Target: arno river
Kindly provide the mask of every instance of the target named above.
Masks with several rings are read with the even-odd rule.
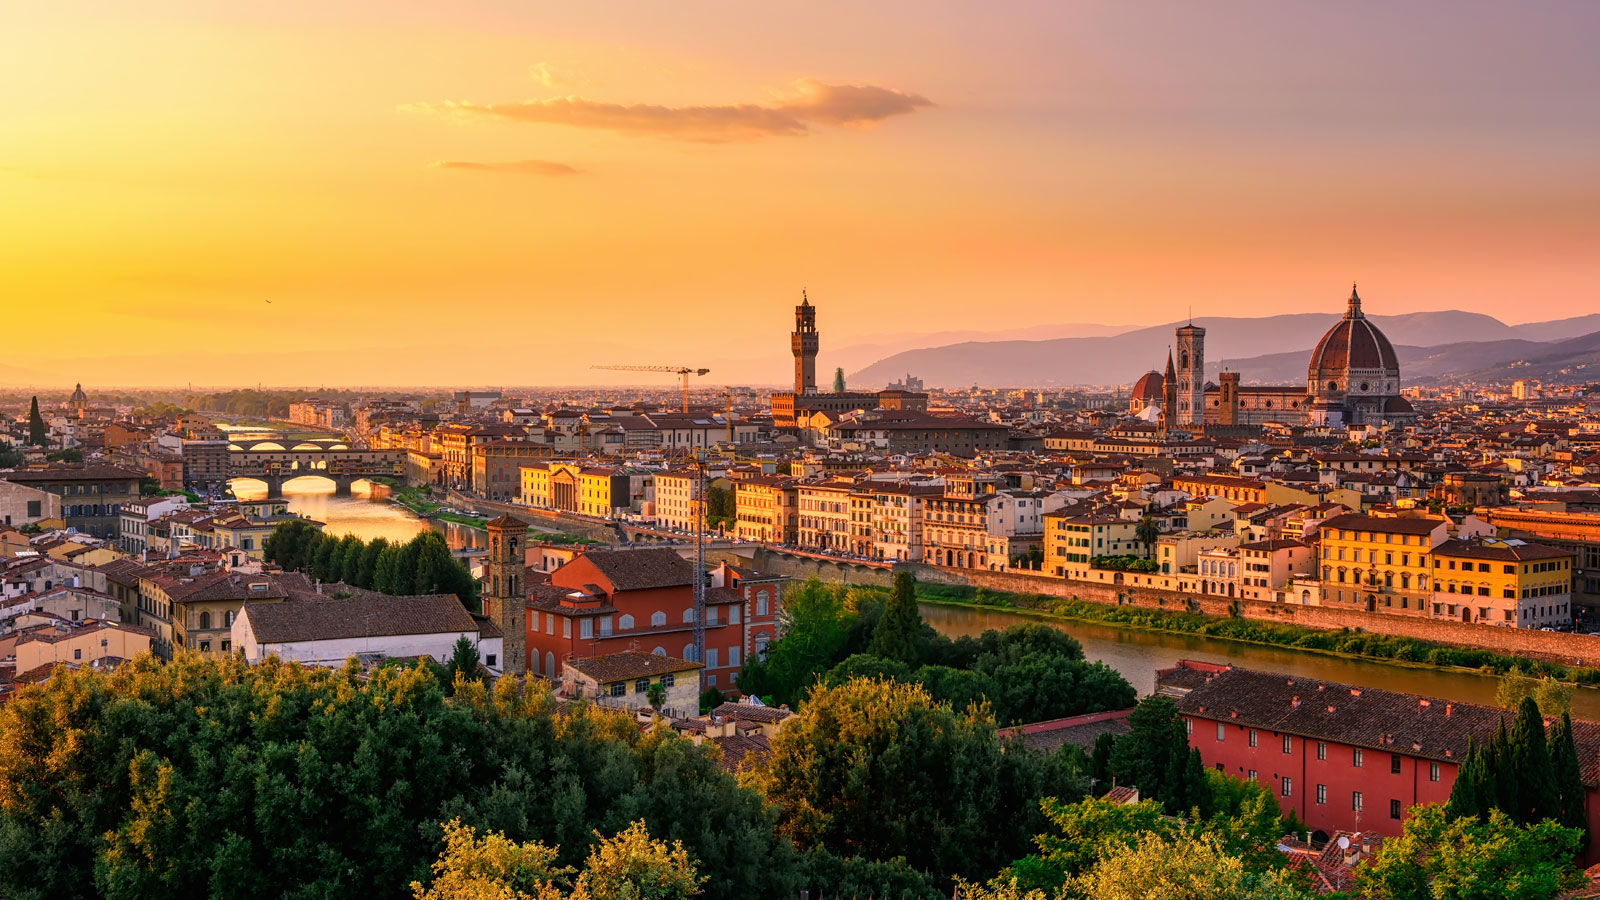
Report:
[[[1081,642],[1088,658],[1107,662],[1144,694],[1153,690],[1155,671],[1186,658],[1231,663],[1250,668],[1493,706],[1496,679],[1458,671],[1405,667],[1195,636],[1120,629],[1104,625],[1022,615],[1005,611],[924,605],[923,618],[941,632],[953,637],[1025,622],[1043,622],[1071,634]],[[402,507],[369,495],[364,482],[357,484],[353,497],[333,497],[331,485],[307,478],[284,487],[291,510],[325,523],[328,534],[352,533],[366,540],[380,537],[403,542],[429,526],[445,535],[452,548],[484,546],[484,533],[467,526],[423,520]],[[1574,716],[1600,722],[1600,690],[1582,689],[1573,694]],[[249,481],[237,483],[235,490],[243,497],[260,496],[265,486]]]

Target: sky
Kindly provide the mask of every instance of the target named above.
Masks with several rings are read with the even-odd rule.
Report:
[[[412,0],[54,0],[0,5],[0,319],[7,335],[0,382],[527,385],[639,380],[588,368],[613,363],[709,366],[708,382],[781,383],[792,370],[787,337],[802,289],[819,308],[825,373],[830,349],[923,333],[1088,323],[1157,324],[1185,316],[1342,310],[1350,281],[1359,281],[1369,313],[1465,308],[1517,324],[1594,312],[1600,244],[1600,3],[1564,2],[1226,0],[989,2],[416,2]]]

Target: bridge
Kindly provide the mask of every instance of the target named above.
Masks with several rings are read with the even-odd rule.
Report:
[[[302,477],[318,477],[334,482],[336,496],[348,496],[355,481],[379,477],[404,478],[406,452],[399,450],[360,450],[315,448],[268,450],[230,449],[228,456],[228,480],[244,478],[259,480],[266,484],[269,498],[281,497],[284,483]]]
[[[229,434],[228,438],[230,451],[295,451],[318,450],[346,450],[351,449],[349,440],[339,437],[332,437],[325,435],[313,437],[278,434],[242,436]]]

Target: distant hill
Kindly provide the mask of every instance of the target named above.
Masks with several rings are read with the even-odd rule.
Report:
[[[857,389],[876,389],[909,372],[924,379],[929,386],[1089,384],[1131,383],[1146,371],[1164,366],[1177,322],[1106,336],[1072,337],[1046,340],[970,341],[895,353],[849,375],[848,382]],[[1259,357],[1263,349],[1280,348],[1283,353],[1299,353],[1300,372],[1292,381],[1303,381],[1306,354],[1341,315],[1336,313],[1303,313],[1261,317],[1203,317],[1192,320],[1207,329],[1206,356],[1213,363]],[[1516,338],[1511,327],[1488,315],[1453,310],[1370,317],[1396,345],[1427,346],[1474,341],[1492,341]]]
[[[1517,339],[1480,342],[1461,342],[1429,347],[1397,345],[1403,383],[1410,385],[1465,380],[1484,382],[1525,378],[1554,383],[1600,380],[1600,331],[1563,341],[1545,342]],[[1305,380],[1308,355],[1303,350],[1227,361],[1228,368],[1240,372],[1244,383],[1273,384],[1299,384]],[[1214,380],[1220,366],[1207,366],[1208,375]]]

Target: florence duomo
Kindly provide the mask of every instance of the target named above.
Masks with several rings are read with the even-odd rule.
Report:
[[[1190,323],[1176,329],[1177,357],[1169,353],[1165,373],[1151,369],[1135,383],[1129,402],[1130,413],[1168,428],[1278,424],[1337,428],[1350,425],[1398,425],[1415,421],[1416,414],[1410,402],[1400,395],[1399,362],[1390,340],[1364,315],[1358,289],[1353,283],[1344,316],[1323,335],[1310,355],[1305,386],[1242,385],[1240,372],[1222,370],[1216,383],[1205,380],[1204,350],[1205,329]]]

